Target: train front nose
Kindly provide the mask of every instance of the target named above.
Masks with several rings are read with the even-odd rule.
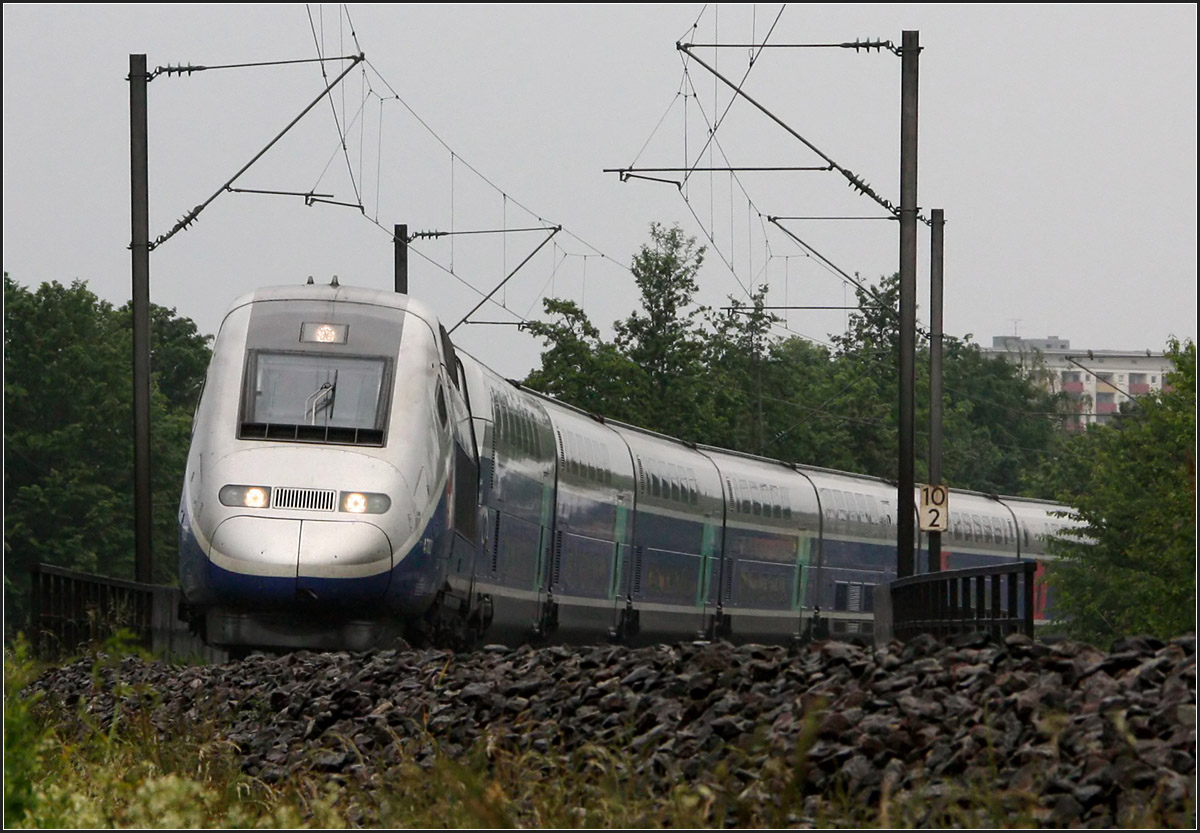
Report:
[[[285,606],[301,600],[322,607],[371,604],[380,601],[388,590],[393,562],[393,546],[382,528],[366,520],[316,520],[236,516],[221,522],[212,539],[211,558],[220,595],[226,603],[244,603],[256,606]]]

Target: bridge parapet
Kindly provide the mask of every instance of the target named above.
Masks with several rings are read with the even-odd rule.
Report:
[[[29,636],[38,657],[51,658],[77,653],[81,646],[100,645],[120,629],[128,630],[142,647],[165,659],[204,659],[210,661],[224,661],[224,653],[207,647],[175,616],[182,593],[177,587],[142,583],[92,574],[45,564],[35,564],[31,570],[32,609]]]
[[[893,638],[903,640],[920,633],[926,633],[941,637],[980,631],[999,637],[1019,631],[1033,638],[1034,590],[1034,575],[1038,565],[1034,560],[1025,560],[985,567],[951,570],[904,578],[876,588],[875,611],[875,642],[882,645]]]

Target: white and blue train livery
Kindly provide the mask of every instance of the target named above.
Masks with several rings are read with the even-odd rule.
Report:
[[[409,296],[361,288],[311,285],[260,289],[237,300],[220,326],[196,417],[180,506],[180,579],[185,599],[183,613],[211,644],[233,649],[270,648],[365,649],[416,636],[515,642],[529,638],[639,642],[701,637],[778,642],[805,633],[817,616],[832,633],[869,633],[873,586],[895,578],[896,488],[881,480],[690,444],[586,413],[503,379],[455,347],[430,310]],[[1065,524],[1057,504],[955,491],[951,531],[942,536],[941,567],[979,566],[1017,558],[1045,559],[1045,539]]]

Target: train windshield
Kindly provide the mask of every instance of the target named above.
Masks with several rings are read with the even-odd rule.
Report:
[[[382,357],[351,357],[311,353],[250,351],[243,396],[241,438],[382,445],[385,425],[389,363]]]

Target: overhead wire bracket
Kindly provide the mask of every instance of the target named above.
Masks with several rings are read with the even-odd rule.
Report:
[[[549,229],[542,229],[550,232],[542,242],[531,252],[490,292],[452,327],[447,331],[452,334],[458,327],[467,322],[471,315],[486,303],[539,251],[563,228],[560,224]]]
[[[359,63],[365,59],[365,54],[359,54],[345,59],[351,61],[350,65],[333,81],[298,115],[264,147],[204,202],[196,206],[175,224],[171,230],[155,239],[148,247],[151,251],[193,223],[201,212],[218,197],[221,193],[232,190],[231,185],[256,162],[288,132],[342,80]]]

